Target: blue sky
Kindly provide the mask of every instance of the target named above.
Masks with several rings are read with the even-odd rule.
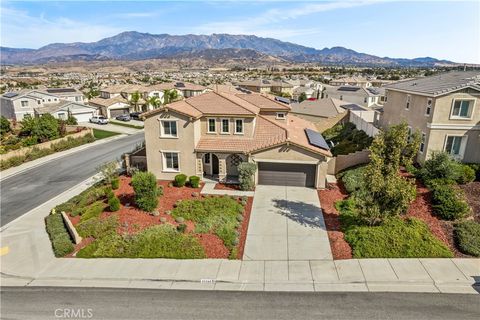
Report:
[[[320,49],[325,47],[342,46],[361,52],[382,56],[410,58],[428,56],[460,62],[480,63],[480,1],[457,2],[437,1],[344,1],[181,1],[174,2],[160,1],[133,2],[121,1],[31,1],[1,1],[1,46],[36,48],[55,42],[91,42],[125,31],[178,34],[209,34],[213,33],[254,34],[258,36],[274,38]]]

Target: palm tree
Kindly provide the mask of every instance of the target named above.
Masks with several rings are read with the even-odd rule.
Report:
[[[160,99],[156,96],[151,96],[146,99],[146,104],[151,106],[155,109],[159,108],[161,104],[161,103]]]
[[[174,89],[168,89],[164,90],[164,97],[163,95],[164,100],[164,104],[167,104],[176,100],[177,98],[178,100],[178,92]]]
[[[130,101],[129,101],[132,106],[133,106],[135,111],[138,111],[138,103],[141,97],[141,96],[140,92],[136,91],[137,92],[132,93],[130,97]]]

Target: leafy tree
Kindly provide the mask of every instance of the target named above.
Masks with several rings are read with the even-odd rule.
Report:
[[[141,98],[141,93],[137,91],[133,93],[132,93],[130,97],[130,101],[129,101],[132,106],[133,106],[135,111],[138,111],[138,105]]]
[[[257,165],[255,163],[245,162],[241,162],[237,167],[239,174],[240,189],[242,190],[249,191],[254,189],[254,182],[253,177],[257,169]]]
[[[12,131],[12,129],[9,121],[6,117],[2,116],[1,115],[0,122],[0,133],[2,136]]]
[[[25,117],[21,122],[22,127],[20,132],[24,135],[35,136],[39,138],[43,142],[51,140],[58,138],[60,134],[60,130],[59,123],[51,114],[45,114],[40,117],[35,118],[31,117]]]
[[[401,163],[403,166],[407,167],[412,165],[415,159],[419,149],[421,141],[421,135],[418,129],[409,137],[409,142],[405,147],[402,154]]]
[[[146,99],[147,105],[149,105],[153,107],[155,109],[159,108],[161,104],[161,102],[159,98],[155,96],[151,96],[153,97],[149,97]]]
[[[416,193],[416,189],[413,182],[399,175],[400,165],[406,149],[413,149],[411,143],[408,139],[408,129],[406,124],[404,123],[391,127],[386,131],[381,132],[375,137],[370,149],[370,162],[366,167],[364,177],[365,181],[364,185],[369,187],[363,189],[355,195],[360,217],[367,223],[371,225],[379,224],[387,217],[404,213],[408,209],[408,205],[415,199]]]
[[[298,100],[300,103],[306,100],[307,100],[307,96],[305,92],[302,92],[300,95]]]
[[[98,171],[100,171],[106,184],[111,185],[114,180],[118,179],[118,163],[115,161],[111,161],[103,164],[99,167],[98,166]]]
[[[178,99],[178,94],[177,90],[173,89],[166,89],[165,91],[164,89],[164,94],[163,98],[164,100],[164,104],[167,104],[172,102]]]

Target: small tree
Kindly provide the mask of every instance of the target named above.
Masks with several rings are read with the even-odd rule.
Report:
[[[299,99],[298,100],[300,103],[306,100],[307,100],[307,96],[305,92],[303,92],[299,95]]]
[[[149,105],[153,107],[155,109],[159,108],[161,106],[161,102],[159,98],[155,96],[153,96],[146,99],[147,106],[148,105]]]
[[[101,165],[98,169],[102,174],[104,180],[106,184],[111,185],[115,183],[114,181],[119,179],[118,178],[118,163],[115,161],[110,161],[112,162],[107,162]]]
[[[141,98],[141,93],[137,91],[133,93],[132,93],[130,97],[130,101],[129,101],[132,106],[133,106],[135,111],[138,111],[138,105]]]
[[[143,210],[149,212],[153,211],[157,207],[158,203],[158,191],[157,182],[156,178],[154,174],[150,172],[137,172],[133,177],[131,183],[133,187],[135,194],[135,201],[138,207]]]
[[[253,190],[255,185],[253,177],[257,169],[257,165],[254,163],[246,162],[242,162],[237,167],[239,174],[240,189],[245,191],[249,191]]]
[[[7,133],[11,132],[12,130],[9,120],[6,117],[2,116],[1,115],[0,122],[0,132],[1,136],[5,135]]]
[[[418,152],[420,146],[421,140],[421,135],[418,129],[409,137],[409,142],[405,147],[402,154],[401,163],[404,167],[408,167],[412,165],[414,162]]]

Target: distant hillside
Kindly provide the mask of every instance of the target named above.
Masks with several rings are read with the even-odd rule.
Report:
[[[342,47],[325,48],[320,50],[270,38],[263,38],[252,35],[235,35],[223,34],[201,35],[176,35],[162,34],[156,35],[131,31],[90,43],[55,43],[36,49],[21,49],[0,47],[2,64],[34,64],[50,62],[120,60],[131,60],[184,58],[208,60],[217,63],[219,59],[246,61],[254,59],[259,59],[267,61],[311,62],[329,65],[408,66],[429,66],[454,64],[453,62],[431,58],[401,59],[382,57],[361,53]]]

